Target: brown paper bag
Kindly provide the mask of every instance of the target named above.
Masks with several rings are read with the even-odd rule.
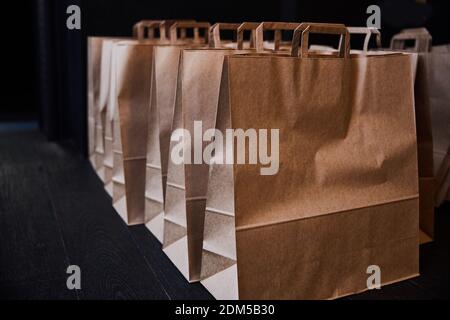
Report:
[[[96,115],[96,145],[95,152],[101,163],[99,170],[99,177],[104,183],[108,180],[106,176],[104,164],[105,160],[105,134],[106,116],[108,97],[110,87],[111,73],[111,67],[112,49],[115,41],[116,42],[124,39],[116,38],[104,38],[102,42],[101,59],[100,73],[99,94],[97,109],[98,111]]]
[[[197,36],[200,29],[205,29],[205,36],[208,35],[209,24],[205,23],[195,23],[188,21],[176,23],[172,28],[174,35],[171,40],[171,45],[155,47],[152,86],[152,98],[151,109],[149,119],[149,133],[147,141],[146,198],[146,214],[150,218],[146,226],[162,243],[162,224],[165,182],[167,173],[167,162],[169,141],[174,109],[176,86],[180,56],[180,53],[183,48],[203,46],[206,44],[198,38],[191,41],[180,41],[177,34],[179,30],[184,30],[184,34],[188,28],[199,30],[193,33]]]
[[[418,190],[417,151],[414,115],[413,86],[410,58],[407,54],[383,55],[350,55],[349,36],[345,27],[304,24],[295,32],[291,56],[234,55],[226,57],[223,70],[216,127],[222,132],[226,129],[279,129],[279,169],[277,174],[262,176],[261,171],[266,165],[222,165],[224,155],[216,150],[208,187],[202,262],[202,284],[218,299],[322,299],[335,298],[367,290],[368,266],[378,266],[381,271],[381,284],[388,284],[418,275]],[[308,52],[309,33],[343,34],[346,42],[337,55],[315,56]],[[226,154],[237,153],[238,147],[234,144],[231,149],[223,148]],[[300,35],[303,43],[298,47]],[[246,146],[246,157],[250,156]]]
[[[433,137],[431,119],[430,90],[428,54],[431,47],[431,36],[426,29],[407,29],[394,36],[391,41],[391,50],[404,50],[417,53],[417,58],[415,82],[415,103],[416,125],[418,150],[420,213],[420,243],[426,243],[432,241],[434,237],[434,210],[435,188],[435,181],[433,159]],[[408,40],[414,40],[415,46],[407,49],[406,44]]]
[[[416,42],[416,48],[412,51],[411,60],[414,76],[415,74],[415,99],[416,129],[418,138],[419,170],[420,224],[419,238],[421,243],[426,243],[432,241],[434,234],[434,183],[432,153],[432,149],[433,141],[431,129],[429,83],[427,76],[428,72],[426,52],[419,53],[415,52],[421,48],[426,49],[432,39],[426,31],[423,34],[419,31],[419,36]],[[401,38],[397,35],[397,40],[393,40],[391,51],[381,50],[381,36],[379,31],[375,28],[348,27],[350,34],[366,34],[363,51],[352,50],[352,53],[368,54],[372,55],[398,52],[404,49],[404,41],[408,39],[401,35],[402,42],[398,42]],[[374,51],[368,51],[369,40],[372,35],[375,35],[377,49]],[[416,32],[413,37],[417,37]]]
[[[99,83],[100,73],[101,53],[103,37],[88,37],[88,69],[87,71],[88,79],[88,147],[89,159],[96,173],[101,166],[101,159],[98,158],[95,152],[96,146],[96,127],[97,107],[96,109],[99,93]]]
[[[103,113],[104,120],[102,129],[104,138],[103,158],[104,178],[105,189],[110,196],[113,197],[113,184],[112,180],[113,172],[113,142],[114,138],[113,127],[113,119],[117,108],[116,77],[116,43],[125,40],[131,40],[131,38],[112,38],[106,46],[108,52],[104,54],[107,55],[103,61],[105,70],[104,75],[103,97],[102,102],[105,106],[105,110]],[[134,38],[143,41],[147,39],[155,39],[155,30],[165,26],[166,21],[152,20],[144,20],[137,23],[133,26],[133,34]]]
[[[110,196],[113,197],[113,181],[112,183],[114,158],[113,150],[114,142],[114,124],[113,126],[114,117],[117,111],[117,94],[116,90],[117,72],[117,50],[118,48],[117,43],[121,40],[112,43],[111,53],[110,76],[108,98],[104,131],[104,163],[103,161],[104,169],[104,178],[105,189]]]
[[[432,146],[431,122],[430,117],[430,100],[428,86],[426,60],[425,53],[417,53],[418,48],[427,48],[427,44],[432,40],[427,32],[417,40],[416,49],[412,50],[411,61],[413,72],[415,79],[415,93],[416,128],[418,139],[419,168],[420,222],[419,238],[421,244],[432,241],[434,234],[434,207],[433,203],[434,195],[434,179],[433,175]],[[352,53],[376,55],[377,54],[395,53],[404,50],[402,46],[403,42],[399,43],[395,39],[395,49],[391,48],[391,51],[381,50],[381,33],[375,28],[353,27],[347,27],[348,30],[351,35],[358,34],[366,34],[363,50],[351,50]],[[375,35],[377,49],[373,51],[368,51],[369,42],[372,35]]]
[[[88,44],[88,59],[92,59],[88,64],[88,85],[93,95],[88,102],[89,107],[88,132],[90,139],[90,148],[91,158],[95,163],[95,170],[101,180],[105,182],[105,170],[104,166],[105,150],[105,134],[106,106],[109,88],[110,74],[111,48],[114,41],[122,40],[125,38],[99,37],[91,37]],[[98,49],[91,49],[93,42]]]
[[[182,52],[180,72],[177,87],[175,110],[170,147],[166,154],[168,161],[168,170],[166,192],[165,197],[163,250],[170,259],[187,279],[191,282],[200,280],[203,227],[209,164],[203,162],[197,163],[175,162],[172,155],[177,147],[183,144],[187,136],[181,135],[177,137],[173,135],[183,129],[202,136],[209,129],[213,129],[215,125],[215,119],[224,57],[231,54],[250,52],[246,50],[223,48],[219,30],[233,30],[238,33],[239,24],[217,24],[211,28],[210,42],[211,47],[207,49],[186,49]],[[241,33],[236,37],[241,40],[233,46],[240,48],[244,47],[242,34],[244,30],[251,29],[255,30],[258,24],[246,24],[240,29]],[[196,121],[202,121],[202,129],[194,125]],[[199,152],[203,153],[205,145],[201,143]],[[185,153],[191,153],[191,147],[186,146]],[[229,42],[225,47],[230,47]]]
[[[145,212],[145,187],[146,155],[148,120],[150,106],[152,66],[154,48],[158,46],[170,45],[174,41],[179,44],[190,43],[200,40],[196,33],[193,39],[185,36],[184,27],[181,28],[175,24],[171,27],[172,32],[170,41],[166,38],[165,29],[165,24],[158,23],[160,39],[150,39],[138,41],[132,41],[117,43],[118,49],[116,60],[117,76],[116,86],[118,111],[114,117],[113,125],[113,133],[115,137],[113,142],[114,150],[113,181],[113,204],[118,213],[123,217],[127,224],[138,224],[147,222],[149,218]],[[198,26],[194,31],[198,34]],[[181,32],[178,38],[177,31]]]
[[[102,43],[101,58],[99,95],[97,107],[98,110],[96,120],[96,155],[100,160],[101,164],[99,168],[99,175],[106,187],[110,182],[112,177],[111,176],[110,164],[111,150],[110,135],[106,136],[108,130],[108,135],[111,131],[106,128],[108,126],[109,122],[107,118],[109,100],[112,74],[112,60],[114,44],[119,41],[130,40],[130,38],[115,38],[110,37],[106,38],[103,38]]]
[[[152,51],[152,44],[128,41],[117,43],[116,63],[117,73],[117,115],[113,122],[115,126],[113,132],[115,136],[113,144],[113,206],[128,225],[144,223],[143,198],[141,202],[140,192],[143,192],[145,168],[145,137],[148,108],[150,96],[150,78]]]
[[[144,207],[145,174],[146,152],[146,142],[148,115],[150,103],[150,91],[152,60],[154,46],[168,42],[161,27],[160,39],[124,41],[117,43],[115,64],[117,75],[116,85],[117,103],[117,111],[114,116],[113,126],[113,206],[126,223],[130,225],[145,223],[146,219]]]
[[[170,26],[173,34],[171,38],[171,45],[157,46],[154,50],[152,74],[152,90],[147,143],[146,183],[145,196],[145,208],[148,219],[146,226],[159,241],[163,243],[163,220],[164,198],[167,176],[168,156],[169,143],[175,105],[175,97],[180,61],[181,51],[186,48],[203,47],[207,45],[208,41],[209,23],[203,23],[188,21],[176,22]],[[199,38],[189,41],[178,38],[178,32],[181,28],[186,33],[188,28],[194,30],[194,35],[199,36],[199,31],[203,29],[206,38],[203,41]]]
[[[112,46],[115,42],[127,39],[123,37],[89,37],[88,42],[88,85],[89,89],[88,94],[88,125],[89,147],[89,155],[94,168],[102,181],[104,181],[106,190],[111,193],[111,160],[112,156],[111,143],[111,130],[106,115],[109,102],[108,101],[111,77]],[[136,38],[140,32],[144,36],[145,30],[150,24],[158,21],[148,21],[138,22],[133,28]]]
[[[113,151],[114,133],[113,122],[114,116],[117,111],[117,94],[116,90],[117,74],[117,52],[118,44],[124,41],[131,40],[133,39],[111,39],[105,42],[104,49],[108,51],[108,55],[107,62],[105,62],[105,66],[108,70],[104,75],[105,79],[104,92],[104,98],[101,100],[104,105],[101,115],[101,127],[103,135],[103,180],[106,192],[112,197],[113,195],[113,184],[112,180],[113,174]]]
[[[429,66],[429,54],[426,52],[417,52],[417,50],[426,50],[431,41],[431,37],[426,30],[419,29],[415,29],[400,35],[393,39],[392,52],[397,52],[404,49],[404,42],[407,40],[416,40],[415,47],[411,52],[416,52],[411,56],[413,69],[415,76],[415,104],[418,141],[419,164],[420,218],[420,229],[419,233],[420,243],[426,243],[432,241],[434,234],[434,204],[433,204],[435,185],[435,179],[433,173],[432,149],[433,141],[432,135],[430,110],[431,106],[431,97],[430,93],[432,85],[430,79],[429,74],[431,70]],[[373,28],[360,28],[348,27],[350,34],[366,33],[366,36],[362,53],[368,52],[368,46],[371,35],[376,35],[376,41],[378,49],[381,48],[381,36],[378,30]],[[370,54],[385,54],[385,50],[380,51],[371,51]]]
[[[434,165],[436,181],[435,191],[436,191],[435,205],[439,207],[445,200],[445,195],[448,190],[450,183],[450,91],[447,86],[450,80],[450,45],[434,46],[427,56],[429,90],[431,110],[431,117],[433,137]]]
[[[88,104],[89,111],[88,122],[90,157],[94,162],[94,168],[101,180],[105,181],[105,173],[103,164],[104,160],[105,145],[104,136],[105,108],[107,93],[109,86],[109,69],[111,44],[114,38],[108,37],[90,37],[88,41],[88,72],[89,99]]]

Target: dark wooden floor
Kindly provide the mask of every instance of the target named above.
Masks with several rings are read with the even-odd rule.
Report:
[[[37,132],[0,133],[0,299],[208,299],[212,298],[200,284],[188,284],[162,252],[159,244],[143,226],[128,228],[114,211],[101,183],[91,168],[89,162],[66,148],[47,142]],[[450,207],[448,203],[437,211],[435,243],[423,246],[421,253],[421,276],[415,279],[386,287],[382,289],[351,297],[347,299],[384,299],[449,298],[450,286]],[[70,291],[66,286],[68,265],[78,265],[81,269],[82,290]]]

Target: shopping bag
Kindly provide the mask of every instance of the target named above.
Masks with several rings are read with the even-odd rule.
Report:
[[[151,39],[122,41],[115,44],[115,54],[116,82],[115,87],[117,99],[116,111],[112,113],[113,122],[113,168],[112,172],[113,192],[113,206],[128,225],[141,224],[146,221],[144,206],[145,174],[147,131],[148,114],[150,103],[150,89],[153,49],[156,45],[168,42],[160,22],[154,22],[155,28],[160,28],[160,38]]]
[[[365,55],[350,55],[349,36],[345,26],[304,24],[295,31],[291,55],[233,55],[225,58],[222,77],[216,127],[223,136],[230,129],[233,137],[247,135],[248,147],[241,143],[217,143],[208,185],[204,232],[201,282],[217,299],[331,299],[368,290],[370,273],[373,269],[381,271],[380,285],[418,276],[418,234],[419,222],[417,151],[414,115],[413,78],[409,54]],[[338,34],[344,36],[344,44],[336,54],[318,55],[308,52],[309,33]],[[244,154],[245,164],[237,162]],[[253,165],[249,159],[259,158]]]
[[[231,54],[242,54],[250,51],[235,49],[244,46],[242,33],[247,30],[255,32],[257,24],[246,24],[242,27],[238,24],[228,24],[218,23],[211,28],[210,41],[210,48],[190,49],[183,50],[181,59],[180,78],[177,89],[175,112],[169,151],[167,184],[165,198],[163,250],[170,259],[190,282],[198,281],[200,277],[203,231],[203,222],[206,200],[206,195],[209,166],[202,157],[206,143],[195,143],[197,148],[194,152],[194,135],[201,138],[209,130],[214,129],[216,112],[219,96],[220,83],[224,57]],[[232,30],[240,41],[231,45],[220,38],[221,30]],[[195,159],[177,158],[177,150],[181,145],[185,154],[195,155]]]
[[[170,41],[166,36],[164,23],[153,24],[159,28],[159,39],[152,39],[116,44],[120,46],[128,46],[132,51],[136,47],[145,52],[144,56],[129,54],[120,57],[120,50],[118,50],[116,61],[117,75],[116,87],[118,111],[113,117],[113,133],[114,137],[113,142],[114,155],[113,166],[113,204],[117,211],[128,224],[138,224],[147,222],[150,218],[146,215],[145,208],[146,156],[148,121],[150,106],[153,51],[157,46],[170,45],[174,42],[180,44],[197,42],[200,44],[202,40],[198,36],[198,27],[193,28],[195,35],[191,38],[187,36],[185,27],[173,24],[171,28]]]
[[[97,109],[96,107],[98,99],[99,91],[100,64],[102,44],[103,38],[99,37],[88,37],[88,66],[87,70],[88,80],[88,102],[87,100],[88,110],[88,151],[89,159],[95,171],[101,167],[101,162],[95,154],[96,142],[96,117]]]
[[[146,226],[159,241],[163,243],[163,217],[165,188],[167,177],[168,155],[169,143],[175,105],[175,98],[181,51],[186,48],[205,47],[208,43],[209,23],[186,21],[172,22],[170,29],[172,34],[169,45],[162,45],[154,48],[152,75],[151,99],[147,142],[147,152],[145,198],[145,211],[148,218]],[[186,33],[188,29],[194,33],[193,38],[186,38]],[[201,40],[199,33],[204,30],[204,36]]]
[[[407,29],[394,36],[391,40],[391,50],[402,50],[417,53],[415,77],[415,109],[418,152],[420,213],[420,243],[426,243],[432,241],[434,237],[434,219],[435,181],[435,175],[433,155],[433,137],[431,117],[431,98],[430,94],[431,84],[429,78],[429,51],[431,48],[431,36],[426,29],[421,28],[419,29]],[[411,47],[405,46],[409,40],[413,40],[415,46]]]
[[[112,43],[116,40],[123,38],[101,37],[88,37],[88,125],[89,151],[90,159],[97,174],[102,181],[105,181],[105,170],[104,166],[105,146],[105,136],[104,132],[105,116],[105,108],[107,93],[109,89],[109,68]]]
[[[436,180],[435,191],[435,205],[439,207],[445,200],[445,194],[448,193],[450,182],[450,91],[447,86],[450,80],[450,45],[442,45],[440,46],[434,46],[427,56],[428,74],[431,115],[432,130],[433,136],[434,172]]]
[[[111,71],[112,48],[115,42],[124,39],[118,38],[104,38],[102,42],[99,88],[99,95],[96,108],[97,108],[95,123],[96,123],[96,142],[95,153],[97,158],[100,159],[99,176],[102,181],[106,184],[109,179],[106,177],[104,164],[105,160],[105,136],[106,114],[109,89],[110,89]]]
[[[103,107],[102,112],[102,127],[104,148],[103,149],[103,172],[104,170],[103,181],[107,192],[112,198],[113,194],[113,184],[112,180],[113,172],[113,144],[114,140],[113,125],[113,121],[117,103],[116,82],[116,44],[121,41],[134,39],[132,38],[114,38],[105,43],[105,56],[103,60],[103,80],[101,106]],[[133,26],[133,38],[142,41],[149,39],[155,40],[156,34],[155,29],[165,28],[165,21],[153,20],[144,20],[137,23]],[[165,39],[165,33],[158,36]]]
[[[415,76],[415,89],[414,93],[415,99],[416,126],[418,149],[419,182],[420,212],[420,226],[419,235],[420,243],[426,243],[432,241],[434,234],[434,203],[433,205],[434,193],[433,158],[433,153],[432,149],[433,141],[431,129],[430,108],[429,82],[427,78],[426,53],[421,53],[415,52],[420,48],[427,48],[431,38],[426,31],[416,42],[416,49],[411,50],[411,62],[413,73]],[[348,30],[351,35],[358,34],[365,34],[363,50],[352,50],[353,53],[366,54],[368,53],[372,55],[378,54],[394,53],[406,49],[402,46],[407,39],[403,37],[403,42],[399,43],[400,39],[394,40],[390,50],[381,50],[381,34],[376,28],[348,27]],[[370,39],[374,34],[376,41],[376,49],[372,51],[368,50],[369,43]]]
[[[117,60],[118,47],[116,43],[121,41],[119,40],[112,43],[111,52],[111,57],[108,92],[108,99],[106,107],[106,116],[104,126],[104,160],[103,164],[104,168],[104,184],[106,192],[113,198],[113,184],[112,180],[113,174],[114,154],[113,150],[114,142],[114,120],[119,121],[118,117],[115,117],[117,110]]]
[[[405,41],[410,40],[416,40],[414,49],[409,51],[414,52],[412,59],[412,69],[415,76],[415,93],[416,127],[418,142],[419,183],[420,211],[420,229],[419,233],[420,243],[426,243],[431,241],[434,236],[434,199],[435,179],[433,171],[433,137],[431,128],[432,126],[430,112],[431,106],[430,85],[429,74],[430,70],[428,61],[429,57],[427,52],[417,52],[417,50],[427,50],[432,39],[426,30],[418,29],[414,29],[412,33],[404,33],[393,40],[391,51],[405,50]],[[354,28],[348,27],[350,34],[366,34],[364,45],[363,53],[368,51],[369,40],[372,33],[376,35],[377,50],[381,49],[381,36],[378,30],[374,28]],[[379,53],[383,54],[388,51],[382,49]],[[376,50],[371,54],[376,54]]]
[[[434,81],[438,84],[432,84],[433,76],[429,74],[438,68],[429,67],[430,58],[430,54],[422,53],[419,58],[417,54],[411,54],[411,60],[413,68],[413,72],[417,81],[415,93],[416,98],[415,102],[420,124],[416,127],[419,132],[419,142],[423,146],[419,148],[419,161],[422,171],[429,175],[432,170],[430,145],[431,135],[429,115],[429,104],[433,99],[428,92],[433,90],[434,87],[442,87],[443,81]],[[433,191],[435,187],[433,177],[421,177],[420,182],[421,198],[420,205],[420,228],[419,235],[421,244],[431,241],[433,237],[434,231]],[[438,178],[438,187],[445,179],[445,173],[448,172],[448,165],[443,159],[448,153],[449,143],[449,126],[444,124],[449,123],[448,108],[444,108],[434,117],[438,123],[433,129],[438,132],[432,134],[441,138],[436,141],[442,141],[437,143],[433,139],[435,147],[434,158],[435,166],[435,174]],[[379,53],[386,54],[387,50],[380,50],[381,46],[381,35],[377,28],[353,27],[347,27],[351,35],[360,34],[365,35],[363,50],[352,50],[352,53],[364,54],[368,52],[369,43],[372,36],[375,36],[376,49],[370,52],[371,55]],[[445,66],[445,57],[441,54],[448,53],[449,46],[439,46],[432,51],[439,54],[437,59],[440,66]],[[423,40],[419,39],[413,52],[421,48],[426,48],[431,39],[428,33],[425,30]],[[323,54],[326,52],[337,52],[331,47],[310,45],[311,50],[315,50]],[[412,35],[408,33],[404,40],[415,40],[417,32],[422,33],[422,31],[414,29]],[[438,96],[444,97],[448,91],[438,89]],[[446,189],[445,185],[441,190],[440,194],[441,200],[445,195]],[[437,108],[446,104],[441,101],[449,101],[441,98]],[[438,77],[445,76],[446,72],[439,72]],[[426,72],[424,72],[423,60],[426,60]],[[428,79],[423,80],[424,76]],[[438,193],[435,197],[439,197]]]

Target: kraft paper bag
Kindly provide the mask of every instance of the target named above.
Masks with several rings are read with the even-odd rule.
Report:
[[[226,57],[223,68],[216,128],[222,132],[227,129],[242,129],[269,130],[268,137],[279,129],[279,169],[275,175],[260,175],[266,164],[223,164],[227,154],[237,154],[237,145],[217,147],[209,179],[205,219],[201,283],[218,299],[331,299],[367,290],[368,266],[378,266],[381,271],[381,281],[383,285],[417,276],[419,272],[419,249],[417,236],[419,225],[417,149],[414,114],[413,77],[410,56],[405,53],[381,55],[350,55],[348,32],[345,27],[303,24],[294,34],[291,56],[235,55]],[[309,33],[343,34],[346,43],[335,56],[308,53]],[[272,146],[277,140],[271,138],[267,148],[272,155],[278,154]],[[250,150],[246,147],[246,159]]]
[[[117,42],[116,63],[117,81],[116,79],[117,110],[113,122],[113,132],[114,136],[113,143],[113,206],[128,225],[143,224],[146,220],[144,206],[146,147],[146,142],[148,115],[150,103],[150,93],[151,73],[153,49],[160,41],[156,40],[136,41]]]
[[[433,125],[432,118],[432,103],[433,99],[431,93],[434,87],[430,73],[434,69],[430,64],[430,53],[427,51],[431,42],[431,37],[425,29],[411,29],[403,31],[393,38],[391,48],[392,52],[396,52],[407,49],[405,46],[405,40],[415,40],[415,47],[407,50],[416,54],[410,55],[415,76],[415,94],[416,128],[418,139],[419,186],[420,208],[420,229],[419,233],[420,243],[426,243],[432,241],[434,237],[434,201],[436,190],[436,180],[439,170],[435,169],[441,167],[442,157],[436,157],[436,154],[444,154],[449,144],[441,143],[441,148],[444,152],[435,153],[433,165],[433,145],[436,145],[434,136],[439,135],[446,136],[442,134],[447,130],[442,125],[438,125],[439,130],[432,130]],[[379,49],[381,46],[381,37],[379,31],[373,28],[347,28],[351,34],[362,33],[367,29],[363,52],[367,52],[370,37],[372,34],[376,35],[376,44]],[[371,51],[370,54],[376,54],[378,51]],[[382,50],[378,53],[384,54],[386,50]]]
[[[104,181],[106,191],[112,198],[113,194],[113,182],[112,182],[114,158],[113,151],[114,138],[113,125],[114,114],[117,108],[117,94],[115,85],[116,77],[116,43],[125,40],[131,40],[131,38],[116,38],[108,40],[110,41],[106,46],[107,51],[104,63],[104,75],[105,79],[102,94],[102,101],[105,105],[103,128],[104,143],[103,158]],[[165,24],[165,21],[153,20],[144,20],[137,23],[133,26],[133,35],[134,39],[141,40],[151,39],[155,40],[155,29],[164,28]]]
[[[101,165],[100,159],[98,159],[95,153],[96,145],[96,119],[97,107],[96,109],[99,93],[99,83],[100,73],[101,53],[103,37],[88,37],[88,69],[87,71],[88,79],[88,145],[89,159],[93,168],[97,171]]]
[[[88,130],[90,145],[90,158],[94,163],[94,168],[100,179],[103,181],[105,180],[104,158],[105,148],[104,134],[105,112],[105,108],[107,93],[109,89],[109,70],[111,49],[114,38],[108,37],[90,37],[88,41],[88,72],[89,99],[88,104],[89,111],[88,122]]]
[[[147,144],[146,182],[145,191],[145,209],[148,220],[146,226],[155,237],[162,243],[163,241],[163,223],[164,199],[167,176],[168,156],[169,143],[175,105],[175,98],[181,51],[186,48],[199,47],[204,47],[208,42],[209,23],[185,21],[183,22],[174,22],[169,29],[173,34],[170,45],[158,46],[154,48],[152,75],[152,88]],[[203,40],[199,38],[186,39],[180,39],[177,31],[189,29],[194,30],[195,35],[199,37],[200,30],[204,30],[205,36]]]
[[[436,181],[436,192],[435,205],[439,207],[445,200],[445,194],[448,193],[448,187],[450,184],[450,91],[448,87],[450,80],[450,45],[442,45],[440,46],[434,46],[427,56],[429,90],[431,110],[431,118],[433,138],[434,165]]]
[[[434,237],[434,210],[435,188],[436,180],[433,159],[433,137],[431,115],[431,98],[430,93],[431,85],[429,77],[429,68],[428,57],[431,46],[431,36],[426,29],[407,29],[394,36],[391,40],[391,50],[403,50],[417,53],[417,57],[415,77],[415,109],[418,152],[420,213],[420,243],[426,243],[432,241]],[[415,46],[408,49],[406,46],[407,40],[414,40]]]
[[[111,78],[113,76],[111,72],[112,58],[112,50],[114,42],[132,38],[116,37],[90,37],[88,44],[88,60],[90,59],[91,63],[88,62],[88,72],[89,82],[89,91],[94,94],[88,101],[90,115],[88,121],[88,128],[90,151],[90,158],[98,175],[105,184],[106,189],[111,195],[111,133],[110,124],[106,117]],[[132,28],[136,38],[145,36],[145,30],[155,23],[160,23],[160,21],[146,20],[138,23]]]
[[[113,176],[113,172],[114,156],[113,152],[114,140],[114,126],[113,124],[115,113],[117,113],[117,58],[119,44],[126,40],[122,39],[120,40],[116,39],[109,41],[110,56],[108,66],[109,70],[108,75],[108,84],[105,95],[105,110],[103,111],[104,121],[102,122],[103,126],[104,143],[103,156],[104,183],[105,189],[110,196],[113,197],[113,184],[112,180]]]
[[[121,37],[101,37],[101,52],[99,74],[99,82],[98,97],[96,101],[95,132],[95,155],[97,159],[98,166],[97,167],[97,172],[101,180],[107,185],[111,177],[111,174],[104,165],[105,161],[108,163],[106,156],[107,147],[109,146],[108,141],[105,141],[105,134],[106,126],[108,123],[106,115],[107,114],[108,102],[111,78],[111,73],[112,51],[115,42],[128,39]]]
[[[419,182],[420,226],[419,234],[420,244],[432,241],[434,234],[434,184],[432,152],[433,141],[431,129],[430,108],[429,82],[427,78],[428,69],[426,61],[425,53],[420,53],[416,50],[410,50],[411,65],[415,81],[414,91],[415,103],[416,126],[418,149]],[[404,45],[404,37],[402,43],[396,43],[400,39],[394,40],[390,51],[380,49],[381,47],[381,33],[375,28],[353,27],[347,27],[348,30],[351,35],[361,34],[365,35],[363,50],[351,50],[352,53],[375,55],[380,54],[394,53],[406,49],[401,45]],[[426,48],[432,39],[426,31],[419,38],[416,43],[417,48]],[[368,50],[371,36],[375,36],[376,44],[376,50]]]
[[[106,116],[109,103],[110,89],[110,83],[114,75],[111,70],[112,66],[112,47],[115,42],[127,39],[123,37],[88,37],[88,124],[89,158],[96,172],[105,183],[106,190],[111,193],[111,158],[112,154],[111,145],[111,126]],[[134,25],[133,29],[134,37],[139,38],[144,38],[146,29],[152,29],[153,24],[162,22],[154,20],[145,20]],[[148,36],[155,35],[150,30]]]
[[[175,164],[169,162],[164,221],[164,238],[163,245],[164,251],[190,282],[199,281],[201,262],[201,249],[203,237],[203,221],[205,205],[206,188],[208,177],[208,164]],[[240,50],[209,49],[183,50],[183,74],[177,97],[182,96],[179,109],[174,113],[180,112],[182,116],[172,129],[183,128],[191,132],[195,132],[194,121],[202,121],[201,136],[209,128],[213,127],[214,123],[223,59],[225,55],[241,53],[247,53],[241,48],[249,48],[253,40],[248,43],[243,42],[243,31],[252,30],[251,40],[255,38],[255,32],[260,23],[245,23],[240,26],[233,24],[216,24],[211,30],[211,46],[220,47],[222,43],[225,48],[233,48],[229,43],[224,43],[220,41],[219,29],[239,29],[237,33],[238,42],[232,45]],[[273,47],[281,47],[281,38],[271,46]],[[290,24],[293,31],[299,24]],[[171,152],[177,143],[173,142],[171,146]],[[264,49],[269,49],[265,41]]]
[[[100,83],[98,103],[97,107],[98,111],[96,115],[96,147],[95,152],[101,163],[99,177],[104,183],[106,180],[104,163],[105,161],[105,133],[106,115],[108,96],[110,85],[110,79],[112,51],[114,42],[121,39],[105,38],[102,42],[102,49],[100,73]]]
[[[199,40],[198,34],[192,39],[184,37],[183,27],[178,23],[173,24],[170,29],[176,32],[171,34],[170,42],[166,37],[164,24],[158,23],[160,39],[151,39],[131,41],[118,43],[118,50],[116,58],[117,79],[116,83],[117,105],[118,112],[114,115],[113,128],[113,206],[126,223],[130,225],[146,223],[149,219],[145,211],[145,199],[146,165],[148,120],[150,107],[152,67],[154,48],[161,45],[170,45],[172,40],[177,37],[177,32],[180,31],[180,37],[174,41],[181,44]],[[198,28],[194,28],[194,32],[198,33]]]
[[[210,37],[211,48],[205,49],[184,49],[181,58],[181,64],[176,99],[175,112],[169,151],[167,183],[165,197],[163,250],[188,281],[193,282],[200,280],[203,233],[203,224],[206,201],[209,165],[201,159],[189,161],[174,161],[174,155],[179,146],[183,147],[183,152],[194,156],[193,143],[186,134],[175,136],[179,130],[184,129],[194,139],[193,135],[203,136],[208,129],[214,129],[224,57],[233,54],[243,54],[251,51],[236,49],[244,46],[243,42],[235,43],[235,49],[222,48],[219,30],[233,30],[238,33],[240,24],[226,24],[220,23],[212,27]],[[206,144],[200,142],[197,152],[203,154]],[[251,27],[248,23],[241,31]],[[252,30],[256,29],[257,23]]]
[[[412,53],[410,56],[413,73],[415,81],[415,90],[414,94],[415,98],[416,128],[418,139],[419,189],[420,205],[420,223],[419,238],[421,244],[432,241],[434,236],[434,186],[435,180],[433,174],[432,147],[433,143],[431,128],[429,86],[427,78],[427,70],[425,53],[416,52],[421,48],[427,48],[432,38],[425,31],[416,41],[416,49],[407,51]],[[347,27],[348,30],[351,35],[361,34],[366,35],[364,41],[363,50],[352,50],[351,53],[362,54],[369,54],[371,55],[393,53],[404,50],[404,42],[407,38],[402,38],[402,42],[396,42],[401,39],[393,40],[391,50],[381,50],[381,34],[376,28],[354,27]],[[369,43],[372,36],[375,36],[376,44],[376,49],[368,51]]]

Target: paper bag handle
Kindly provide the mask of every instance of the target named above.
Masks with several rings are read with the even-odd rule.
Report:
[[[156,20],[141,20],[133,25],[133,37],[135,38],[139,38],[141,34],[143,38],[144,37],[145,31],[145,24],[147,24],[160,22],[162,21]]]
[[[141,40],[145,39],[145,31],[148,30],[148,38],[150,39],[154,39],[155,37],[154,31],[155,29],[159,29],[160,33],[160,39],[162,40],[166,40],[166,32],[165,23],[164,21],[156,20],[144,20],[137,23],[133,26],[133,34],[137,39]]]
[[[178,38],[178,30],[182,30],[193,29],[194,33],[194,39],[195,41],[199,41],[200,36],[199,35],[199,30],[205,30],[204,38],[205,44],[209,43],[209,34],[210,24],[206,22],[181,21],[178,21],[171,25],[170,30],[170,39],[172,43],[173,43],[177,42]],[[184,38],[183,33],[180,37]]]
[[[256,32],[256,48],[257,52],[264,52],[264,31],[274,31],[274,50],[279,50],[281,40],[282,36],[282,31],[293,31],[300,26],[300,23],[280,22],[263,22],[257,27]]]
[[[171,19],[167,20],[162,21],[165,25],[166,35],[169,36],[170,36],[170,28],[174,23],[179,22],[195,22],[195,20],[189,19],[181,19],[183,20],[177,19]],[[185,39],[186,37],[186,29],[184,28],[185,29],[180,29],[180,38]]]
[[[405,45],[407,40],[414,40],[415,44],[414,48],[410,49],[411,50],[418,53],[423,52],[429,52],[431,49],[432,38],[430,34],[426,28],[413,28],[409,29],[405,29],[400,32],[394,36],[391,40],[391,50],[406,50]]]
[[[239,27],[237,31],[237,49],[239,50],[243,50],[244,44],[244,31],[251,31],[250,44],[250,48],[255,48],[256,40],[256,30],[261,24],[262,23],[254,22],[243,22]]]
[[[366,34],[363,47],[363,53],[367,53],[370,41],[371,35],[375,35],[376,44],[377,48],[381,48],[382,45],[381,40],[381,34],[379,30],[377,28],[373,27],[347,27],[348,30],[350,34]],[[343,40],[341,36],[339,47],[340,48]]]
[[[223,30],[228,30],[235,31],[236,35],[240,24],[234,23],[216,23],[210,28],[209,41],[209,46],[212,48],[220,48],[221,46],[221,36],[220,32]]]
[[[292,44],[291,56],[298,57],[300,51],[300,56],[303,58],[308,58],[309,54],[309,33],[321,34],[325,34],[340,35],[342,40],[342,44],[339,49],[338,56],[340,58],[346,58],[346,59],[350,57],[350,34],[345,25],[341,24],[313,23],[302,23],[294,32]]]

